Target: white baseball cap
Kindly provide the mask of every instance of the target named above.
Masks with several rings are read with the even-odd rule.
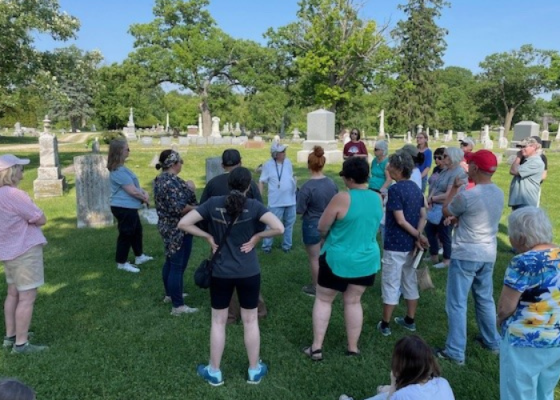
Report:
[[[0,157],[0,171],[2,171],[12,167],[15,165],[26,165],[30,163],[30,159],[21,159],[11,154],[6,154],[1,156]]]

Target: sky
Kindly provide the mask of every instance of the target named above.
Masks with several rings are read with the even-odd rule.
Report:
[[[446,37],[447,47],[444,57],[445,66],[460,66],[476,72],[480,71],[478,65],[489,54],[517,49],[524,44],[531,44],[536,48],[560,51],[560,24],[557,19],[560,14],[560,0],[448,0],[452,6],[444,9],[437,25],[449,30]],[[136,23],[146,23],[153,20],[154,0],[59,0],[61,9],[78,18],[82,24],[75,41],[56,42],[46,36],[38,36],[34,43],[39,50],[49,50],[74,44],[84,50],[99,50],[104,55],[106,64],[123,61],[133,49],[133,38],[128,32],[130,25]],[[209,11],[221,29],[233,37],[253,40],[265,44],[263,34],[270,28],[277,28],[297,20],[298,0],[210,0]],[[391,29],[404,16],[397,6],[407,0],[356,0],[364,4],[360,17],[374,20],[380,25],[388,25]]]

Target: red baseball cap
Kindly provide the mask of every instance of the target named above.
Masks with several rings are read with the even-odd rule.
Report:
[[[476,152],[465,153],[465,158],[468,163],[473,163],[481,170],[488,173],[494,173],[497,169],[498,161],[495,155],[491,151],[487,150],[480,150]]]

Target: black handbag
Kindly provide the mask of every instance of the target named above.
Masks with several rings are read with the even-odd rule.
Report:
[[[203,289],[207,289],[211,286],[212,272],[212,265],[224,245],[233,225],[235,224],[235,219],[229,223],[225,233],[221,240],[218,248],[211,258],[203,260],[195,271],[194,276],[194,281],[197,286]]]

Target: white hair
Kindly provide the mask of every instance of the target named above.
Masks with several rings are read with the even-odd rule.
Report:
[[[449,158],[452,164],[452,165],[456,165],[460,163],[463,159],[464,157],[464,151],[456,147],[448,147],[445,151],[445,153]]]
[[[550,220],[545,211],[540,208],[532,206],[526,206],[518,209],[512,212],[508,219],[508,233],[510,240],[520,244],[528,248],[532,248],[537,245],[542,244],[551,243],[553,239],[552,228]]]

